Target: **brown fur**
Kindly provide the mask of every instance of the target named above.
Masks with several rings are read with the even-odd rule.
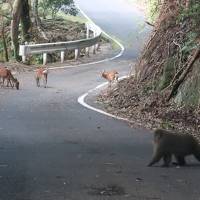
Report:
[[[182,166],[186,164],[185,160],[185,156],[190,155],[194,155],[195,158],[199,161],[200,161],[200,146],[198,142],[192,135],[184,134],[179,134],[160,129],[157,129],[154,133],[154,152],[153,157],[148,166],[151,166],[160,161],[162,157],[164,162],[163,166],[167,167],[171,164],[172,155],[174,155],[176,160],[177,160],[178,165]]]
[[[4,67],[0,67],[0,77],[2,80],[2,84],[4,87],[4,83],[6,79],[7,81],[7,87],[9,87],[9,84],[13,89],[14,85],[18,91],[19,87],[19,81],[15,78],[13,76],[10,70]]]
[[[119,74],[116,70],[108,71],[107,72],[104,70],[101,75],[102,77],[106,79],[109,83],[109,86],[111,86],[111,85],[114,81],[118,81],[118,78]]]
[[[43,67],[40,68],[39,67],[36,71],[35,77],[36,81],[37,88],[38,87],[40,87],[40,80],[43,79],[45,89],[47,85],[48,71],[48,69]]]

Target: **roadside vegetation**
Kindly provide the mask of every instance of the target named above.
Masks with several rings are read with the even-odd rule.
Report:
[[[200,4],[198,0],[156,0],[148,2],[154,2],[156,10],[151,15],[156,16],[155,21],[153,17],[151,22],[154,28],[150,37],[145,46],[141,56],[135,66],[131,77],[120,82],[114,89],[103,95],[99,95],[99,101],[104,102],[106,109],[115,114],[126,117],[138,124],[150,128],[162,127],[168,129],[178,129],[184,132],[192,133],[199,137],[200,121],[200,59]]]
[[[159,13],[159,9],[160,1],[156,0],[126,0],[130,3],[138,7],[143,10],[143,11],[146,15],[148,19],[149,22],[151,23],[156,20],[156,17],[157,19]]]

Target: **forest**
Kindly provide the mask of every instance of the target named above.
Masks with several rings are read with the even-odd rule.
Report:
[[[66,25],[66,21],[61,17],[62,13],[67,14],[71,16],[77,16],[78,11],[75,7],[73,0],[4,0],[0,2],[0,16],[1,20],[0,25],[0,61],[7,61],[12,60],[20,62],[21,58],[19,55],[19,44],[30,43],[30,42],[41,43],[45,43],[47,42],[72,40],[76,38],[67,38],[66,33],[61,36],[63,31],[68,32],[72,31],[70,35],[76,35],[79,39],[81,36],[77,35],[80,31],[80,27],[77,23],[71,24]],[[32,63],[37,63],[38,58],[34,58],[37,59]],[[53,30],[52,23],[57,31]],[[68,28],[63,28],[65,26]],[[78,29],[76,30],[71,30],[73,29]],[[75,31],[77,34],[74,34]]]

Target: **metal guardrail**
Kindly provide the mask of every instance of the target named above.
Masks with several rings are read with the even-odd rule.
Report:
[[[80,53],[81,49],[85,48],[88,55],[89,55],[89,47],[93,47],[93,53],[95,53],[99,43],[101,36],[102,31],[99,27],[92,23],[87,22],[89,23],[86,23],[86,39],[71,41],[63,42],[49,43],[20,45],[19,54],[21,57],[22,55],[22,61],[26,63],[27,56],[34,54],[43,54],[43,64],[45,65],[47,62],[47,55],[48,53],[57,52],[61,52],[61,64],[62,62],[63,64],[64,60],[65,51],[70,50],[75,50],[75,59],[77,59]],[[92,32],[93,37],[90,38],[90,33]]]

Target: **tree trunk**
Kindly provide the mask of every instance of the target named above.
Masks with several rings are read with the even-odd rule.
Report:
[[[172,86],[171,92],[170,93],[167,99],[168,102],[176,93],[179,87],[182,83],[189,72],[190,72],[191,68],[196,60],[198,57],[199,59],[200,53],[200,49],[197,49],[191,58],[186,64],[186,68],[180,76],[181,77],[177,78]]]
[[[31,21],[29,12],[30,8],[29,10],[29,5],[28,0],[23,0],[22,10],[21,14],[21,18],[22,32],[24,42],[29,40],[29,33],[31,26]]]
[[[42,29],[42,25],[38,12],[38,0],[33,0],[33,5],[32,3],[33,7],[33,15],[35,24],[38,30],[41,34],[44,39],[48,41],[49,40],[46,35],[44,31]],[[45,16],[43,11],[44,19],[45,19]],[[44,11],[45,9],[42,10]]]
[[[40,26],[41,24],[41,23],[38,12],[38,0],[33,0],[33,5],[32,3],[33,7],[33,13],[34,21],[36,25],[36,26]]]
[[[19,51],[18,53],[19,47],[18,39],[19,31],[19,25],[22,9],[22,0],[15,0],[13,4],[12,20],[11,23],[11,36],[12,46],[14,53],[14,58],[17,60],[19,60]]]
[[[4,28],[4,23],[2,20],[2,28],[1,32],[2,36],[3,46],[5,55],[5,59],[8,63],[9,60],[7,47],[5,35],[4,29],[5,27]]]

